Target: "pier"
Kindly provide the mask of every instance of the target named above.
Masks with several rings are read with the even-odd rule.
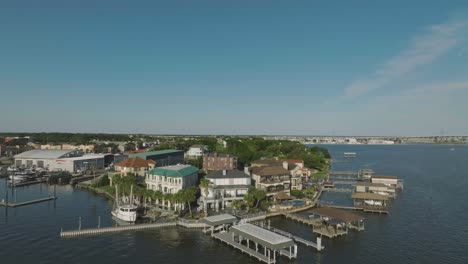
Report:
[[[323,188],[323,191],[326,192],[330,192],[347,193],[352,193],[353,191],[352,189],[346,188]]]
[[[274,264],[280,256],[284,256],[290,259],[297,258],[297,246],[292,239],[249,223],[243,223],[231,226],[228,230],[222,230],[217,233],[212,233],[212,237],[221,241],[239,250],[244,253],[256,258],[260,261],[269,264]]]
[[[261,223],[252,223],[260,227],[268,230],[275,233],[291,238],[296,242],[304,245],[308,247],[312,247],[319,251],[323,250],[324,248],[321,244],[321,239],[317,238],[318,243],[315,243],[294,235],[291,235],[293,234],[281,230],[270,226],[266,226],[265,224]]]
[[[32,200],[23,202],[16,202],[11,203],[7,201],[2,201],[0,202],[0,206],[11,207],[16,207],[28,205],[41,202],[53,200],[57,199],[57,197],[53,196],[51,197],[49,197]]]
[[[144,224],[140,224],[124,226],[113,227],[95,228],[78,230],[70,231],[60,231],[60,238],[72,237],[76,237],[90,235],[95,235],[108,233],[112,233],[126,231],[144,230],[156,228],[167,227],[177,226],[177,222],[170,222],[166,223],[158,223]]]
[[[125,226],[105,227],[101,228],[101,227],[85,229],[82,229],[66,231],[61,230],[60,235],[61,238],[74,237],[84,236],[91,235],[96,235],[119,232],[145,230],[157,228],[170,227],[181,226],[187,228],[205,228],[207,225],[201,222],[194,220],[177,219],[177,221],[161,223],[136,224]]]
[[[356,177],[358,176],[358,172],[352,171],[330,171],[329,173],[330,177],[332,175],[337,175],[352,176],[356,176]]]
[[[9,186],[12,187],[21,187],[36,184],[43,183],[47,182],[47,178],[44,178],[40,179],[29,181],[18,182],[10,183]]]

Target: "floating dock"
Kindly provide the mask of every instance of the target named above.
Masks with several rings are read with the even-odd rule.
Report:
[[[40,179],[31,181],[26,181],[15,183],[10,183],[9,186],[12,187],[21,187],[36,184],[43,183],[47,182],[47,178],[42,178],[44,179]]]
[[[13,203],[1,201],[0,204],[0,206],[13,207],[25,206],[26,205],[48,201],[57,199],[57,197],[53,196],[51,197],[49,197],[32,200],[23,202],[11,202]]]

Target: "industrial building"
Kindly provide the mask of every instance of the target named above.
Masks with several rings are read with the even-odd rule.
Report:
[[[184,152],[181,150],[161,150],[159,151],[153,151],[138,153],[134,153],[129,155],[129,158],[132,158],[139,157],[146,160],[150,159],[156,162],[156,167],[175,165],[179,164],[184,162]]]
[[[15,162],[15,166],[20,167],[30,168],[34,167],[39,168],[45,168],[51,171],[58,170],[73,172],[78,172],[93,169],[104,169],[104,160],[105,154],[91,154],[83,155],[83,152],[76,150],[48,150],[36,149],[34,150],[27,151],[14,156]]]

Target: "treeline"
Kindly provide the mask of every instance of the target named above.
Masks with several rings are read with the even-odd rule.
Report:
[[[321,170],[327,166],[327,159],[330,159],[330,154],[326,148],[318,147],[314,147],[310,148],[298,142],[283,140],[265,140],[262,138],[231,138],[226,140],[227,142],[227,147],[220,152],[232,154],[237,156],[239,165],[241,167],[254,161],[263,158],[297,159],[303,159],[306,167],[315,168]]]
[[[0,138],[13,137],[30,137],[33,142],[41,144],[59,144],[64,143],[87,144],[94,140],[105,141],[130,141],[131,139],[130,135],[126,134],[114,134],[92,133],[60,133],[56,132],[48,133],[42,132],[44,133],[0,133]]]

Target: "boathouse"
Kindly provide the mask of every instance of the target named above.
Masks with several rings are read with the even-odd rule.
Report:
[[[285,256],[290,259],[297,258],[297,246],[293,239],[284,236],[257,226],[247,223],[243,223],[237,224],[237,218],[228,214],[219,215],[207,217],[200,221],[211,227],[210,229],[212,237],[221,241],[259,260],[268,264],[272,264],[276,263],[277,258],[281,256]],[[203,232],[208,233],[207,228]]]
[[[374,183],[381,183],[394,188],[397,189],[403,189],[403,181],[395,176],[372,176],[371,178],[371,182]]]
[[[355,188],[355,192],[360,193],[375,193],[391,197],[395,197],[396,191],[394,187],[386,185],[382,183],[362,182],[356,182],[358,183],[354,184]]]
[[[364,217],[341,210],[329,207],[320,207],[309,211],[310,215],[309,217],[321,219],[320,224],[313,225],[313,232],[330,238],[347,234],[349,229],[354,229],[360,231],[364,230]]]
[[[217,231],[222,230],[227,231],[229,226],[231,226],[239,220],[235,217],[231,215],[227,214],[221,214],[219,215],[218,215],[206,217],[200,220],[200,222],[205,224],[211,227],[210,229],[212,236],[215,231]],[[204,231],[206,234],[208,232],[206,228],[205,227]]]
[[[383,195],[374,193],[366,193],[356,192],[352,194],[352,198],[354,203],[354,206],[361,209],[365,212],[371,212],[388,213],[387,208],[388,196]]]

